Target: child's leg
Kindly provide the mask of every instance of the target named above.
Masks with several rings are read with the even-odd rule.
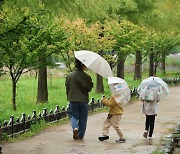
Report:
[[[149,130],[150,124],[150,116],[148,115],[146,115],[145,128],[145,132],[143,133],[143,137],[146,138],[147,138]]]
[[[149,137],[152,137],[153,132],[154,128],[155,116],[156,115],[151,115],[149,119],[151,120],[149,120],[150,122],[150,126]]]
[[[116,131],[120,139],[124,139],[124,136],[119,126],[121,118],[121,115],[113,115],[111,119],[110,120],[111,123],[113,127]]]
[[[110,119],[106,119],[104,122],[102,132],[104,136],[109,136],[109,128],[111,125],[111,124],[109,120]]]
[[[150,122],[150,117],[151,116],[147,115],[146,116],[145,129],[145,130],[149,132]]]

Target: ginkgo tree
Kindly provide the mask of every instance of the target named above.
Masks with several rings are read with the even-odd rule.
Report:
[[[13,109],[16,110],[16,91],[17,83],[22,74],[34,68],[40,68],[43,66],[40,62],[53,53],[56,52],[56,47],[54,44],[55,40],[57,43],[57,34],[55,37],[53,33],[52,27],[44,27],[39,24],[38,15],[40,14],[29,14],[27,10],[23,8],[23,10],[19,9],[14,12],[10,10],[10,6],[5,7],[1,13],[3,19],[1,23],[0,38],[0,49],[2,57],[1,58],[2,65],[8,68],[12,81],[12,101]],[[58,43],[65,39],[63,32],[59,29],[61,36],[62,37],[58,37]],[[11,19],[15,13],[17,17],[12,21]]]
[[[156,75],[157,73],[157,69],[160,65],[161,63],[161,68],[160,68],[162,71],[164,75],[165,73],[165,67],[166,57],[169,53],[171,48],[172,49],[176,44],[178,44],[179,41],[177,36],[171,33],[171,34],[165,32],[159,33],[154,32],[153,30],[149,36],[149,37],[148,41],[146,45],[147,49],[145,53],[147,55],[149,55],[149,76]]]
[[[74,60],[73,61],[74,56],[73,53],[74,51],[83,50],[89,50],[95,52],[96,52],[102,56],[104,55],[104,52],[111,50],[112,50],[112,48],[115,43],[115,41],[111,35],[105,31],[105,28],[103,24],[99,22],[97,22],[93,24],[87,25],[86,21],[81,19],[78,19],[73,21],[69,20],[65,20],[63,26],[68,36],[67,40],[69,43],[69,47],[60,53],[64,59],[64,60],[71,71],[72,71],[71,64]],[[104,92],[103,85],[102,81],[103,82],[102,78],[98,75],[97,74],[97,79],[96,92]],[[100,35],[103,34],[103,37]]]
[[[123,78],[124,78],[124,64],[128,55],[134,53],[135,49],[140,48],[136,40],[140,38],[139,30],[140,32],[140,27],[124,19],[122,19],[118,21],[116,20],[108,21],[105,23],[109,29],[109,33],[113,36],[116,41],[116,42],[113,47],[116,53],[118,58],[117,65],[117,76]]]
[[[138,80],[142,78],[142,61],[146,47],[146,46],[148,42],[149,31],[143,26],[139,27],[141,26],[136,26],[136,33],[134,37],[133,47],[135,56],[134,76],[134,80]]]

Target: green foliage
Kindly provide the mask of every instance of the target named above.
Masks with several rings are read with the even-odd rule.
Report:
[[[161,150],[157,150],[152,153],[154,154],[163,154],[165,153]]]
[[[62,26],[66,32],[68,45],[65,50],[59,50],[59,54],[60,54],[63,60],[71,71],[73,70],[72,65],[71,65],[74,60],[74,51],[83,50],[88,50],[96,52],[112,50],[113,44],[115,44],[115,42],[108,32],[105,31],[105,29],[104,25],[99,22],[97,22],[91,25],[87,26],[86,22],[82,19],[78,19],[74,21],[69,20],[65,18],[63,23]],[[103,35],[103,37],[99,36],[102,35]],[[59,22],[58,20],[57,23]]]
[[[167,32],[178,32],[179,34],[179,28],[180,22],[179,20],[180,16],[179,12],[180,8],[180,2],[177,0],[159,0],[156,4],[156,8],[153,12],[155,19],[156,17],[156,22],[153,26],[157,28],[158,30],[162,32],[162,31]]]
[[[79,0],[75,0],[73,4],[72,2],[71,4],[68,11],[70,19],[71,18],[76,19],[80,17],[81,18],[85,19],[88,22],[86,23],[91,23],[91,24],[96,22],[97,21],[103,22],[109,16],[113,16],[114,14],[114,10],[116,9],[118,2],[118,1],[99,0],[101,1],[94,0],[88,1]]]
[[[136,2],[131,0],[121,0],[119,3],[119,7],[117,12],[119,15],[124,14],[128,14],[128,15],[132,13],[136,13],[138,10],[138,6]]]
[[[7,134],[5,133],[3,133],[1,139],[4,140],[8,140],[9,138]]]
[[[172,48],[170,49],[170,53],[173,53],[171,54],[175,53],[179,53],[180,51],[180,45],[178,45],[180,44],[176,45]]]
[[[46,127],[47,127],[47,123],[43,120],[40,121],[40,122],[33,124],[31,124],[30,131],[34,133],[40,132],[42,130]]]
[[[118,22],[114,20],[110,21],[108,21],[105,23],[106,27],[108,27],[107,29],[109,32],[114,38],[116,42],[116,43],[113,48],[116,52],[119,57],[123,57],[125,60],[127,56],[128,55],[135,52],[137,50],[143,51],[143,46],[145,46],[146,38],[146,33],[147,33],[145,29],[141,28],[129,21],[123,19]]]
[[[38,62],[48,57],[52,54],[64,48],[63,42],[66,38],[60,27],[54,34],[54,27],[51,23],[52,19],[49,11],[45,9],[43,3],[39,2],[24,3],[24,2],[20,0],[17,2],[13,1],[11,4],[7,0],[3,6],[3,11],[0,13],[3,19],[1,24],[2,28],[0,31],[0,41],[1,61],[2,65],[9,69],[9,73],[12,79],[12,90],[13,88],[12,101],[14,110],[16,110],[16,84],[23,73],[28,71],[33,68],[40,68],[42,64]],[[10,19],[15,16],[13,23]],[[46,61],[49,62],[50,58]]]

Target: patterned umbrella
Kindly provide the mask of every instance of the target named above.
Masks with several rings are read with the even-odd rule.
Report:
[[[169,93],[169,89],[167,85],[161,78],[157,77],[155,77],[151,76],[151,77],[144,79],[139,86],[137,90],[137,92],[140,96],[143,99],[149,101],[154,101],[154,100],[158,101],[165,96],[167,96]]]
[[[123,107],[129,102],[131,94],[130,95],[130,90],[127,83],[126,82],[126,81],[120,78],[116,77],[109,77],[108,80],[108,84],[111,90],[112,94],[113,94],[116,101],[120,107]]]

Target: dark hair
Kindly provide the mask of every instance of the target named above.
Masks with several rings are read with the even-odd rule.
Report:
[[[84,64],[80,61],[77,59],[75,59],[75,66],[77,69],[81,69],[81,68]]]

